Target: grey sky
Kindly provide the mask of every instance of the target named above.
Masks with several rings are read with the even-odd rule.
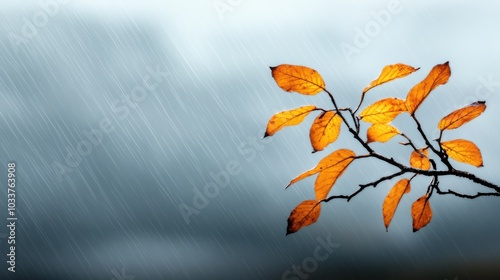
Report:
[[[362,154],[362,149],[346,134],[323,152],[312,154],[307,132],[314,117],[308,117],[303,126],[284,129],[268,140],[261,140],[268,119],[276,112],[308,104],[331,107],[325,93],[310,97],[281,91],[273,81],[268,67],[284,63],[310,66],[320,72],[341,106],[356,106],[361,90],[388,64],[400,62],[422,68],[411,76],[372,90],[366,97],[365,106],[385,96],[403,97],[435,65],[450,60],[452,75],[448,83],[435,90],[417,112],[427,133],[432,134],[439,119],[457,107],[486,98],[488,109],[478,120],[446,135],[447,139],[465,138],[475,142],[482,150],[485,168],[456,165],[493,182],[500,182],[497,121],[500,104],[499,40],[498,33],[500,4],[496,2],[412,1],[272,1],[81,1],[60,1],[43,23],[32,19],[44,11],[38,1],[0,4],[0,154],[4,165],[14,160],[18,167],[18,272],[13,276],[2,267],[1,272],[12,279],[114,279],[123,272],[138,279],[282,279],[284,272],[314,256],[315,248],[328,238],[337,245],[306,279],[475,279],[499,274],[500,248],[497,238],[500,226],[497,216],[500,206],[498,198],[466,200],[448,196],[432,196],[433,219],[427,227],[415,234],[411,232],[410,204],[424,193],[429,178],[417,178],[409,195],[401,203],[387,233],[380,214],[383,200],[395,180],[366,191],[350,202],[334,201],[324,205],[318,223],[286,237],[286,220],[291,210],[304,199],[313,199],[313,177],[283,191],[290,179],[310,168],[330,152],[344,146]],[[368,160],[354,163],[337,183],[332,193],[350,194],[358,184],[369,182],[392,171],[389,166]],[[192,207],[197,192],[212,187],[214,192],[195,216],[183,217],[178,207],[183,204]],[[407,147],[395,147],[397,139],[387,144],[373,144],[374,148],[405,163],[409,153]],[[442,185],[473,192],[485,189],[467,181],[443,177]],[[415,127],[405,115],[393,123],[416,138]],[[67,159],[78,148],[87,150],[79,159]],[[0,192],[0,209],[6,209],[6,191]],[[3,260],[7,249],[5,239],[0,238]],[[362,41],[359,32],[372,32]],[[101,140],[92,145],[92,136]]]

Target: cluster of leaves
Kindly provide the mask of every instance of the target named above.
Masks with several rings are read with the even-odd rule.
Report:
[[[411,211],[414,233],[431,222],[432,212],[429,200],[434,192],[441,194],[449,194],[465,198],[474,198],[482,196],[500,196],[500,188],[496,185],[477,177],[473,174],[454,168],[450,159],[482,168],[483,164],[480,150],[473,142],[463,139],[442,141],[443,132],[457,128],[479,116],[486,108],[485,101],[479,101],[452,112],[441,119],[437,126],[440,131],[436,146],[430,142],[415,114],[420,105],[435,88],[446,83],[451,75],[449,63],[435,65],[426,77],[409,91],[405,100],[391,97],[379,100],[367,107],[358,115],[356,113],[361,106],[366,93],[373,88],[393,80],[407,76],[420,69],[403,64],[389,65],[383,68],[379,77],[371,82],[362,92],[359,104],[356,110],[349,108],[339,108],[333,95],[326,89],[324,80],[316,70],[303,66],[283,64],[276,67],[271,67],[272,75],[279,87],[288,92],[295,92],[306,95],[315,95],[323,91],[329,96],[334,108],[328,110],[311,105],[277,113],[269,120],[264,137],[272,136],[286,126],[298,125],[311,113],[315,111],[320,112],[313,122],[310,131],[310,140],[314,152],[321,151],[336,140],[343,125],[363,147],[367,153],[358,156],[350,149],[338,149],[321,160],[316,167],[301,174],[292,180],[287,187],[305,178],[318,174],[314,185],[315,199],[302,201],[291,213],[288,219],[287,235],[316,222],[319,217],[322,203],[335,199],[344,199],[348,201],[368,187],[374,187],[383,182],[407,174],[411,176],[399,180],[388,193],[382,205],[382,212],[384,224],[387,230],[398,205],[404,194],[409,193],[412,179],[419,175],[427,176],[432,179],[425,193],[412,204]],[[375,158],[396,167],[398,171],[367,184],[361,184],[355,192],[349,195],[328,196],[335,183],[353,161],[362,158]],[[369,143],[376,142],[386,142],[397,135],[403,137],[406,141],[399,144],[412,147],[412,151],[409,156],[409,166],[374,151]],[[451,190],[444,191],[439,188],[439,177],[450,175],[465,178],[493,190],[492,192],[479,192],[474,195],[464,194]],[[416,147],[411,139],[390,123],[401,113],[408,113],[415,122],[418,130],[426,145],[425,147]],[[361,121],[371,124],[366,132],[366,141],[360,136]],[[439,171],[435,159],[441,160],[445,168]],[[429,155],[429,151],[433,153],[433,157]]]

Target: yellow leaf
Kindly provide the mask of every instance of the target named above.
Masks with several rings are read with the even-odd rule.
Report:
[[[430,168],[430,162],[428,156],[428,150],[426,149],[419,149],[420,153],[416,151],[413,151],[410,156],[410,163],[411,167],[412,167],[424,170],[429,170]]]
[[[294,109],[280,112],[272,116],[267,125],[266,133],[265,133],[264,137],[271,136],[281,129],[286,126],[291,126],[300,124],[305,118],[308,114],[316,109],[316,106],[310,105]]]
[[[287,234],[291,234],[296,232],[303,227],[310,225],[314,223],[318,220],[320,214],[321,204],[320,202],[313,200],[305,200],[298,205],[291,213],[288,219]]]
[[[424,227],[431,221],[432,217],[432,211],[430,206],[430,202],[428,201],[428,197],[429,196],[425,195],[418,199],[414,202],[411,209],[411,213],[413,221],[413,232],[415,232]]]
[[[338,138],[340,131],[342,120],[342,118],[332,111],[328,111],[321,114],[316,118],[311,127],[310,132],[310,138],[311,142],[314,152],[323,150],[326,146],[333,142]]]
[[[296,92],[301,94],[310,95],[314,95],[320,92],[325,88],[325,84],[320,74],[316,70],[303,66],[290,65],[286,64],[284,64],[274,67],[270,67],[272,75],[279,87],[288,92]]]
[[[374,124],[379,123],[387,123],[393,120],[397,116],[401,113],[406,111],[405,101],[401,99],[395,98],[387,98],[378,101],[369,106],[362,111],[360,115],[361,119]]]
[[[371,89],[377,86],[396,79],[405,77],[414,72],[420,68],[416,68],[403,64],[394,64],[392,65],[388,65],[384,67],[378,78],[374,80],[363,90],[363,94],[364,94]]]
[[[400,134],[400,131],[395,127],[391,125],[387,124],[373,124],[372,126],[368,128],[367,133],[367,142],[369,143],[377,141],[378,142],[386,142],[396,135]]]
[[[324,199],[331,188],[333,184],[337,179],[342,174],[349,164],[353,161],[355,157],[355,153],[353,151],[346,149],[340,149],[333,152],[321,160],[316,167],[299,175],[299,176],[292,180],[287,187],[303,179],[318,173],[328,172],[322,176],[320,181],[319,175],[315,184],[316,196],[318,200]],[[332,177],[326,182],[323,180],[323,176],[325,176],[329,173]],[[323,194],[325,195],[318,195],[318,193]],[[328,187],[328,182],[330,184]]]
[[[409,92],[406,98],[406,104],[408,112],[413,115],[417,109],[433,89],[440,85],[445,84],[448,80],[451,74],[449,63],[445,62],[444,64],[439,64],[434,67],[429,73],[426,78],[412,88]]]
[[[463,108],[457,110],[451,113],[445,117],[439,122],[438,127],[441,130],[448,130],[455,129],[472,120],[480,115],[486,108],[485,101],[480,101],[471,104]]]
[[[411,187],[410,186],[410,180],[406,179],[402,179],[397,182],[389,192],[385,199],[383,203],[382,210],[383,217],[385,226],[387,231],[390,223],[393,217],[397,207],[403,195],[410,192]]]
[[[481,153],[478,147],[474,143],[467,140],[461,139],[458,139],[440,143],[442,147],[449,157],[457,161],[468,164],[478,167],[483,167],[483,162]]]

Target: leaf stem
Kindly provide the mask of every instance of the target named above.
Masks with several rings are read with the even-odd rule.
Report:
[[[414,144],[412,141],[406,134],[402,133],[400,135],[405,138],[407,139],[408,143],[402,144],[405,145],[410,145],[414,150],[415,151],[421,155],[421,156],[425,156]]]
[[[354,114],[358,111],[362,104],[364,100],[365,94],[365,92],[363,92],[361,96],[360,102],[359,103],[355,111],[354,110]]]

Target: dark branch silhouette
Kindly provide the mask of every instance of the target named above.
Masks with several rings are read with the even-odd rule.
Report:
[[[443,131],[458,128],[481,114],[486,108],[485,101],[478,101],[453,112],[442,118],[438,125],[440,132],[439,137],[431,142],[416,115],[417,109],[434,88],[447,82],[451,74],[449,63],[445,62],[434,67],[423,81],[414,86],[409,92],[405,100],[397,98],[385,98],[374,103],[357,116],[357,111],[361,108],[366,92],[379,85],[411,74],[419,69],[403,64],[396,64],[385,66],[379,77],[370,83],[363,91],[357,108],[353,110],[349,107],[339,107],[332,93],[325,88],[325,83],[317,71],[307,67],[284,64],[271,68],[273,78],[282,89],[289,92],[293,91],[306,95],[314,95],[325,91],[334,107],[330,110],[308,105],[275,114],[268,123],[264,137],[271,136],[284,127],[300,124],[311,111],[322,111],[311,126],[310,137],[314,152],[320,151],[338,138],[341,126],[345,126],[354,139],[362,146],[366,153],[359,155],[348,149],[339,149],[322,159],[315,168],[303,173],[291,181],[287,188],[296,182],[310,176],[318,174],[315,185],[316,200],[305,200],[293,210],[288,221],[287,234],[293,233],[305,226],[315,223],[320,214],[320,204],[336,199],[343,199],[348,202],[369,187],[376,188],[379,184],[404,175],[411,177],[399,180],[386,197],[382,209],[384,223],[387,229],[399,202],[405,193],[410,192],[410,182],[417,176],[431,177],[425,194],[412,204],[413,232],[417,231],[428,224],[433,216],[429,200],[434,193],[441,195],[452,195],[462,198],[472,199],[490,196],[500,196],[500,186],[466,171],[455,168],[451,159],[478,167],[484,166],[479,148],[469,140],[459,139],[442,142]],[[394,172],[368,183],[360,184],[358,189],[349,195],[327,195],[336,181],[353,161],[366,158],[376,159],[396,168]],[[407,141],[398,144],[411,147],[410,164],[404,164],[374,150],[370,145],[371,141],[385,142],[398,134]],[[444,176],[450,176],[467,179],[490,190],[489,192],[463,193],[451,189],[441,190],[439,179]],[[402,112],[408,112],[421,138],[426,146],[419,149],[407,134],[401,132],[389,123]],[[373,124],[367,131],[367,141],[360,135],[361,127],[360,120]],[[439,170],[436,163],[438,159],[444,166]]]

